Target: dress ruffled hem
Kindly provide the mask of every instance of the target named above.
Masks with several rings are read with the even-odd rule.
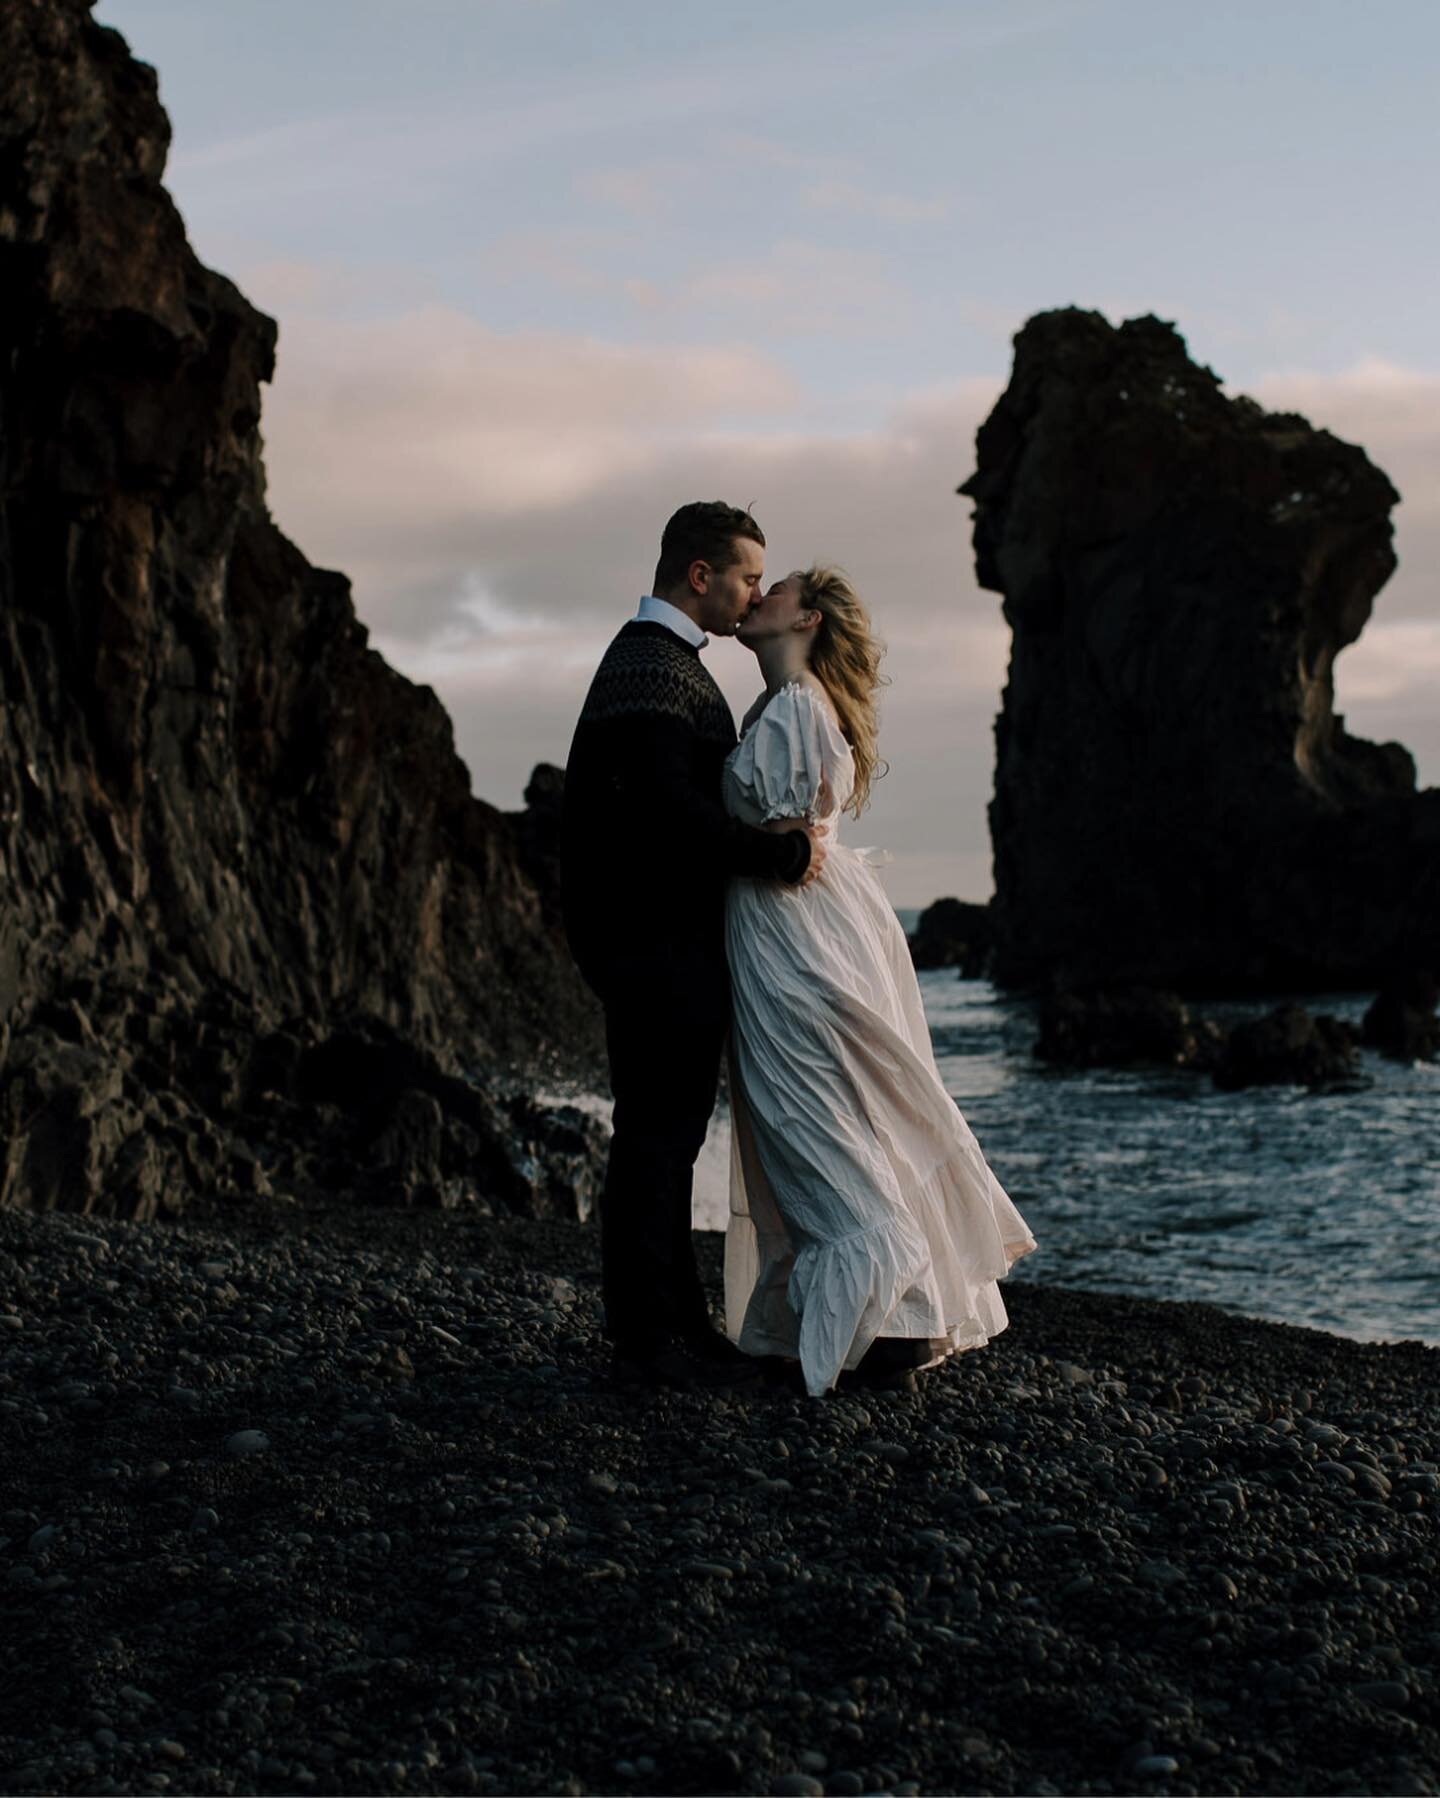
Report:
[[[834,1387],[842,1369],[853,1369],[878,1336],[928,1341],[933,1351],[924,1368],[983,1344],[1008,1327],[1008,1316],[996,1282],[1038,1245],[1001,1187],[990,1177],[990,1230],[964,1232],[971,1246],[963,1261],[954,1251],[957,1190],[971,1173],[964,1157],[942,1163],[911,1197],[913,1215],[895,1214],[831,1239],[793,1247],[787,1234],[768,1232],[762,1240],[750,1215],[732,1212],[726,1240],[726,1293],[743,1301],[743,1314],[731,1335],[744,1352],[799,1360],[808,1394],[818,1397]]]
[[[832,1387],[843,1365],[852,1364],[893,1316],[922,1317],[931,1325],[923,1334],[942,1328],[943,1307],[929,1272],[925,1238],[905,1218],[891,1217],[829,1241],[804,1245],[794,1256],[788,1283],[788,1299],[799,1318],[798,1349],[808,1391],[815,1397]]]

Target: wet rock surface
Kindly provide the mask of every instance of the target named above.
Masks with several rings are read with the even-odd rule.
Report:
[[[1440,1016],[1436,1016],[1440,995],[1440,980],[1427,970],[1416,970],[1387,982],[1365,1013],[1361,1026],[1362,1040],[1386,1055],[1400,1060],[1435,1059],[1440,1053]]]
[[[478,1086],[470,1111],[506,1108],[505,1073],[592,1080],[601,1055],[599,1012],[571,965],[546,888],[545,815],[554,781],[536,784],[539,816],[507,816],[474,796],[444,707],[370,649],[343,575],[313,568],[269,519],[261,454],[261,388],[274,375],[276,324],[195,257],[161,179],[171,134],[152,71],[79,0],[30,0],[0,11],[0,700],[6,727],[0,742],[0,1074],[5,1082],[0,1205],[154,1215],[197,1185],[226,1180],[262,1193],[263,1140],[232,1125],[235,1096],[266,1056],[286,1067],[330,1037],[342,1046],[368,1019],[435,1071],[399,1119],[383,1119],[443,1178],[446,1139],[469,1122],[433,1091],[442,1076]],[[359,1119],[350,1148],[368,1152],[371,1119]],[[335,1135],[336,1119],[309,1118],[308,1133]],[[566,1149],[541,1182],[567,1178]]]
[[[1227,1024],[1198,1015],[1178,994],[1141,987],[1082,990],[1058,985],[1045,993],[1038,1007],[1038,1032],[1032,1051],[1038,1059],[1066,1067],[1174,1067],[1209,1072],[1218,1088],[1231,1091],[1262,1084],[1304,1085],[1318,1091],[1353,1090],[1369,1083],[1360,1063],[1360,1044],[1368,1039],[1360,1027],[1326,1014],[1313,1014],[1296,1003],[1283,1003],[1258,1017]]]
[[[1177,330],[1152,316],[1113,325],[1096,312],[1067,309],[1037,314],[1017,333],[1011,382],[978,433],[976,471],[959,490],[975,501],[974,544],[979,583],[1000,594],[1013,637],[990,814],[995,874],[993,979],[1024,987],[1059,973],[1078,982],[1147,984],[1186,992],[1304,992],[1377,985],[1398,967],[1440,967],[1440,788],[1416,792],[1413,759],[1401,745],[1354,739],[1333,709],[1335,657],[1359,636],[1395,563],[1390,513],[1399,495],[1363,452],[1295,414],[1270,414],[1191,359]]]
[[[1007,1283],[1011,1327],[991,1344],[923,1376],[917,1393],[811,1400],[777,1392],[709,1397],[612,1391],[597,1333],[598,1236],[573,1224],[336,1207],[260,1206],[210,1226],[0,1214],[0,1586],[0,1790],[19,1792],[1433,1792],[1440,1753],[1435,1505],[1440,1497],[1440,1357],[1417,1344],[1367,1344],[1185,1305]],[[700,1237],[701,1265],[718,1300],[722,1242]]]
[[[914,964],[918,970],[955,966],[964,978],[982,977],[986,971],[993,937],[989,905],[945,897],[935,901],[923,911],[909,940]]]
[[[1221,1048],[1224,1032],[1212,1021],[1199,1019],[1177,994],[1140,987],[1080,991],[1062,987],[1048,991],[1041,1000],[1034,1054],[1040,1059],[1067,1066],[1163,1066],[1212,1068]]]
[[[263,1029],[246,997],[218,988],[187,1005],[168,992],[144,993],[98,978],[33,1007],[0,1075],[0,1207],[65,1210],[146,1220],[196,1205],[204,1215],[262,1198],[296,1202],[343,1192],[362,1204],[511,1210],[533,1216],[589,1217],[603,1176],[609,1133],[588,1108],[534,1097],[525,1078],[479,1062],[458,1068],[370,1014],[335,1015],[319,1024],[302,1014]]]
[[[1216,1084],[1226,1091],[1259,1084],[1302,1084],[1319,1089],[1347,1088],[1360,1082],[1359,1055],[1360,1029],[1346,1021],[1322,1014],[1314,1016],[1301,1006],[1287,1003],[1258,1018],[1238,1023],[1229,1030],[1213,1071]]]

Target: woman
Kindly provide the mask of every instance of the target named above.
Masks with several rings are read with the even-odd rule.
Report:
[[[773,584],[735,633],[756,656],[766,683],[724,768],[726,810],[747,822],[786,830],[799,818],[820,824],[828,852],[821,875],[805,888],[755,879],[732,879],[727,892],[727,945],[733,990],[731,1211],[726,1246],[725,1287],[728,1334],[747,1352],[798,1364],[806,1390],[815,1397],[839,1384],[913,1385],[911,1370],[983,1343],[1009,1323],[995,1282],[1037,1244],[1024,1220],[991,1172],[971,1131],[940,1081],[907,941],[866,853],[836,840],[839,812],[863,810],[877,765],[875,700],[880,654],[865,608],[842,572],[816,566]]]

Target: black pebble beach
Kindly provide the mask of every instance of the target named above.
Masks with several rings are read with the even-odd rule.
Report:
[[[1367,1344],[1193,1306],[1007,1282],[1011,1327],[986,1347],[921,1376],[919,1392],[810,1399],[773,1391],[709,1396],[612,1390],[598,1333],[598,1234],[582,1226],[431,1213],[276,1206],[159,1225],[0,1212],[0,1789],[8,1793],[1434,1793],[1440,1764],[1436,1507],[1440,1492],[1440,1352],[1415,1343]],[[718,1301],[722,1241],[699,1236],[702,1266]]]

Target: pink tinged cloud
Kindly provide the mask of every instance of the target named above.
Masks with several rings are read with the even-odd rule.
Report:
[[[993,378],[953,383],[909,398],[873,430],[826,434],[809,422],[824,410],[779,364],[744,347],[632,348],[572,336],[500,334],[457,312],[431,306],[370,323],[297,314],[282,330],[278,376],[265,413],[272,507],[310,556],[351,573],[359,609],[387,660],[435,689],[449,708],[478,793],[514,806],[536,760],[563,761],[579,702],[604,644],[650,584],[660,527],[674,506],[700,496],[751,504],[768,534],[771,575],[822,557],[844,563],[868,598],[887,648],[882,749],[893,767],[851,840],[886,844],[897,855],[886,882],[897,904],[920,904],[943,889],[982,898],[989,889],[985,812],[993,766],[993,726],[1009,648],[997,598],[975,588],[967,506],[953,491],[972,465],[974,433],[999,391]],[[1402,566],[1360,643],[1337,664],[1339,695],[1352,729],[1384,738],[1440,680],[1440,625],[1424,569],[1439,546],[1434,498],[1440,467],[1435,381],[1369,362],[1340,376],[1277,375],[1251,389],[1265,405],[1297,409],[1364,445],[1408,496],[1399,513]],[[736,644],[715,641],[705,655],[738,715],[759,688],[752,661]],[[1411,746],[1440,774],[1440,728]]]
[[[1398,735],[1417,756],[1422,784],[1440,784],[1440,599],[1435,582],[1440,565],[1440,376],[1414,371],[1371,357],[1338,374],[1323,376],[1302,371],[1273,373],[1251,386],[1253,396],[1272,410],[1297,411],[1346,440],[1359,443],[1387,473],[1403,497],[1395,515],[1398,568],[1378,597],[1374,612],[1359,641],[1342,652],[1335,665],[1336,705],[1353,734],[1383,739]]]

